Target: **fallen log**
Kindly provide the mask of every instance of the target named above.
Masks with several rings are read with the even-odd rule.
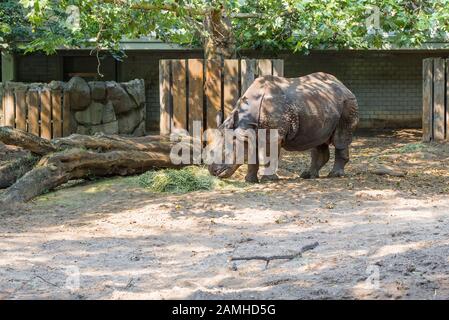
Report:
[[[10,127],[0,127],[0,141],[7,145],[11,145],[18,146],[30,151],[35,154],[39,155],[43,155],[47,154],[56,150],[55,146],[48,140],[39,137],[21,130]]]
[[[7,163],[0,166],[0,189],[9,187],[13,184],[20,178],[34,167],[39,158],[28,154],[29,155],[22,156],[15,160]]]
[[[1,128],[0,141],[18,146],[43,156],[34,166],[3,193],[0,202],[7,203],[25,202],[72,179],[113,176],[118,175],[123,176],[137,174],[156,168],[180,167],[184,164],[173,164],[170,158],[170,152],[173,145],[166,137],[150,136],[137,138],[101,135],[95,136],[74,135],[64,138],[60,138],[49,141],[19,130],[11,128]]]

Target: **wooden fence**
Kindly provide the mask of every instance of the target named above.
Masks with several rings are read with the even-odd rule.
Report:
[[[68,94],[60,89],[40,88],[23,88],[18,87],[14,88],[5,88],[2,101],[3,105],[3,125],[14,127],[34,134],[44,138],[49,139],[70,135],[71,131],[70,120],[70,107]]]
[[[238,99],[258,76],[267,75],[274,75],[283,76],[283,60],[276,59],[246,60],[230,59],[222,60],[185,59],[181,60],[159,60],[160,107],[160,134],[167,135],[174,129],[185,129],[191,131],[193,121],[202,121],[203,128],[216,128],[216,116],[218,112],[222,112],[225,119],[230,112]]]
[[[422,119],[423,131],[423,141],[438,141],[449,140],[449,59],[437,58],[428,58],[423,60],[423,115]]]

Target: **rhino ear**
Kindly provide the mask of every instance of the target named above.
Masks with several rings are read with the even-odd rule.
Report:
[[[223,115],[221,111],[220,111],[218,113],[217,111],[216,119],[216,123],[218,128],[223,122]]]

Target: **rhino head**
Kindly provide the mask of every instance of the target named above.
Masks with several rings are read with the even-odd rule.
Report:
[[[256,151],[256,139],[255,132],[256,124],[248,111],[250,106],[246,97],[242,97],[237,102],[236,107],[222,124],[222,116],[220,112],[217,116],[217,130],[208,137],[208,149],[220,155],[217,162],[217,157],[214,157],[214,161],[208,167],[210,173],[215,176],[222,178],[226,178],[231,177],[238,168],[245,162],[255,161],[256,155],[252,151]]]
[[[220,178],[228,178],[232,176],[235,172],[241,165],[236,163],[235,148],[235,143],[233,143],[232,150],[226,149],[225,146],[225,133],[226,129],[234,130],[237,122],[238,117],[238,113],[236,108],[227,119],[222,123],[222,117],[221,112],[218,113],[216,118],[217,122],[217,130],[213,133],[208,135],[208,139],[207,143],[209,149],[213,151],[213,153],[221,153],[221,157],[217,157],[222,159],[218,164],[214,162],[209,165],[208,169],[211,175],[216,176]],[[232,159],[232,161],[227,161],[227,164],[223,159],[227,159]]]

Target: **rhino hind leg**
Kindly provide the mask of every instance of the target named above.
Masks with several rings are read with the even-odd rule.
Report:
[[[339,123],[332,138],[332,142],[335,147],[335,161],[332,169],[328,175],[328,177],[341,177],[345,175],[344,169],[349,160],[349,146],[352,141],[352,133],[355,127],[354,124],[358,120],[353,120],[346,118],[342,118]]]
[[[335,160],[333,168],[328,175],[328,177],[340,177],[344,176],[344,168],[347,163],[349,160],[349,148],[339,149],[335,148]]]
[[[302,172],[300,177],[304,179],[309,179],[318,178],[319,176],[319,171],[328,161],[330,156],[329,149],[329,145],[327,144],[323,144],[311,150],[311,164],[309,169]]]

